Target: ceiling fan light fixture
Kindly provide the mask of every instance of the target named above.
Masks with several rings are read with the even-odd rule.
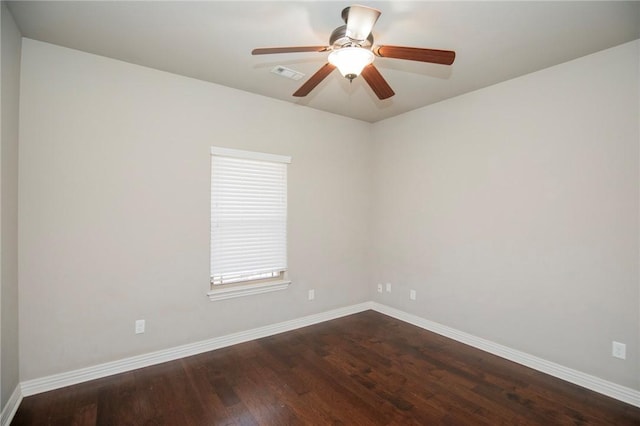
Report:
[[[328,55],[328,62],[337,67],[341,74],[347,79],[352,80],[360,75],[364,67],[372,63],[375,57],[372,51],[368,49],[360,47],[351,46],[335,50]]]

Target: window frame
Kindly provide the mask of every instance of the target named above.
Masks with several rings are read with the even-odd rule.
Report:
[[[287,289],[291,283],[288,277],[288,273],[287,268],[278,275],[280,276],[252,280],[248,280],[231,283],[213,283],[212,269],[211,264],[212,257],[211,246],[210,247],[209,259],[210,261],[210,289],[207,294],[211,301],[223,300],[238,297],[259,294]],[[213,163],[213,156],[225,157],[243,159],[258,161],[282,163],[286,165],[291,164],[291,157],[287,156],[213,146],[210,148],[210,162]],[[210,171],[210,177],[213,178],[213,165]],[[211,196],[213,192],[213,183],[211,183],[210,192]],[[210,229],[210,245],[212,236],[212,229]],[[213,221],[210,212],[210,227]],[[285,256],[288,255],[285,248]],[[210,206],[212,211],[214,206]]]

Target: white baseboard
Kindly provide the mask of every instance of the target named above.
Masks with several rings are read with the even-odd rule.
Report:
[[[277,334],[371,309],[430,331],[564,380],[635,406],[640,407],[640,392],[534,356],[434,322],[375,302],[363,303],[241,332],[111,362],[63,373],[22,382],[12,397],[6,408],[8,420],[12,418],[23,396],[28,396],[99,378],[169,361]],[[5,414],[3,410],[1,426],[5,426]]]
[[[443,325],[375,302],[371,302],[371,309],[397,319],[417,326],[490,353],[528,367],[602,394],[635,406],[640,408],[640,391],[616,384],[608,381],[534,356],[493,342]]]
[[[22,395],[28,396],[88,381],[189,356],[273,335],[371,309],[369,303],[363,303],[304,317],[215,338],[127,358],[120,360],[27,381],[21,383]]]
[[[7,403],[2,409],[0,416],[0,426],[9,426],[22,400],[23,396],[21,390],[21,386],[19,383],[14,390]]]

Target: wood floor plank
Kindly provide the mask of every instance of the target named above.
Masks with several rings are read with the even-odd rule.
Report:
[[[15,426],[36,425],[120,426],[127,425],[403,425],[640,425],[640,409],[555,378],[373,311],[361,313],[241,344],[24,398],[11,424]]]

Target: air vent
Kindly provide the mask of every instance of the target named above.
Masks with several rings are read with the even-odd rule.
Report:
[[[304,74],[294,70],[287,68],[283,66],[275,66],[271,71],[271,72],[284,77],[295,80],[299,80],[303,78]]]

